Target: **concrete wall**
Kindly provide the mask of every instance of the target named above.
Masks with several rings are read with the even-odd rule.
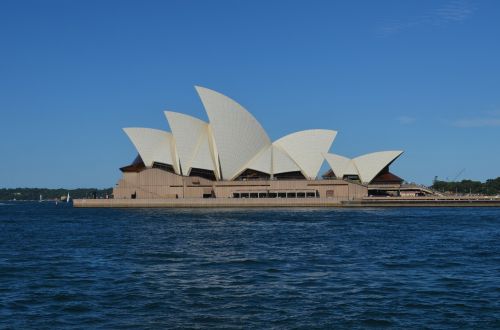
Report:
[[[330,180],[273,180],[251,181],[213,181],[196,177],[184,177],[158,169],[147,169],[137,173],[124,173],[114,189],[114,199],[131,199],[134,193],[136,199],[151,199],[202,198],[204,194],[214,193],[216,198],[232,198],[234,192],[314,192],[318,198],[332,198],[338,200],[350,200],[357,199],[367,196],[367,187],[362,185],[336,179]]]
[[[367,198],[346,201],[335,198],[290,198],[286,199],[274,198],[239,199],[233,198],[196,198],[174,199],[77,199],[73,200],[73,207],[111,207],[134,208],[138,207],[149,208],[153,207],[170,208],[201,208],[242,207],[246,208],[255,207],[271,207],[275,208],[280,207],[346,207],[350,208],[377,207],[483,207],[500,207],[500,198],[484,197],[461,197],[435,197],[431,198],[425,197],[415,197],[411,198],[391,197],[378,198],[374,197],[365,197]]]

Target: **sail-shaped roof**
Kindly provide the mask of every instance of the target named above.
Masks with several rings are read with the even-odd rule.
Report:
[[[267,148],[271,145],[271,141],[260,124],[248,111],[235,101],[224,95],[212,90],[202,87],[196,86],[197,91],[208,115],[219,158],[222,178],[226,180],[230,180],[234,178],[245,169],[245,165],[259,153]]]
[[[273,143],[273,157],[272,161],[273,165],[273,174],[277,174],[291,172],[302,171],[301,169],[288,153],[279,146]]]
[[[339,155],[328,153],[330,154],[324,154],[324,156],[336,177],[341,178],[345,175],[358,175],[362,183],[370,183],[384,168],[388,166],[404,152],[402,151],[381,151],[367,154],[351,159]]]
[[[246,167],[250,169],[256,170],[264,173],[271,174],[277,174],[290,172],[301,171],[300,167],[296,164],[293,160],[282,148],[278,146],[273,143],[272,145],[262,151],[258,154],[250,161]]]
[[[272,174],[272,145],[270,145],[270,146],[262,150],[252,159],[249,162],[245,167],[250,169],[269,174]]]
[[[402,151],[382,151],[363,155],[355,158],[353,160],[359,172],[359,175],[362,182],[371,182],[385,167],[389,165],[404,152]]]
[[[210,142],[211,138],[209,134],[209,127],[207,123],[197,118],[177,112],[165,111],[165,115],[168,121],[173,134],[177,152],[181,166],[183,175],[189,175],[191,168],[197,168],[215,171],[214,172],[217,178],[219,178],[218,171],[215,160],[216,156]]]
[[[336,136],[337,132],[332,130],[318,129],[314,129],[310,130],[306,130],[293,133],[281,138],[273,143],[275,145],[279,147],[289,155],[298,166],[306,178],[311,179],[315,179],[316,178],[324,160],[323,153],[328,152]]]
[[[128,128],[124,129],[138,151],[146,166],[150,167],[156,162],[172,165],[177,174],[188,175],[193,168],[213,171],[218,180],[232,180],[248,168],[272,175],[300,171],[308,180],[316,178],[325,158],[338,178],[347,175],[358,175],[362,182],[369,183],[387,166],[400,156],[403,151],[383,151],[364,155],[351,159],[328,152],[338,132],[332,130],[318,129],[306,130],[293,133],[272,142],[258,121],[248,111],[235,101],[220,93],[203,87],[195,86],[209,118],[209,123],[188,115],[166,110],[165,115],[173,133],[148,128]]]
[[[360,175],[352,159],[342,156],[335,154],[330,153],[326,153],[324,156],[332,170],[337,178],[342,178],[346,175]]]
[[[169,132],[156,129],[132,127],[123,129],[135,147],[142,159],[146,167],[151,167],[155,161],[156,162],[172,165],[176,174],[180,174],[178,159],[175,150],[175,145],[173,139],[173,135]]]

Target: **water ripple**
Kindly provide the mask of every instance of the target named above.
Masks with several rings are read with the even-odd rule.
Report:
[[[259,210],[190,210],[136,209],[124,210],[74,209],[65,204],[12,203],[0,207],[0,328],[72,329],[101,328],[277,328],[500,328],[500,209],[389,209],[337,210],[333,209]]]

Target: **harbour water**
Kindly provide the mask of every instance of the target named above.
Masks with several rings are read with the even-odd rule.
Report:
[[[153,328],[357,328],[383,327],[404,328],[500,328],[500,208],[336,209],[208,209],[76,209],[65,203],[3,202],[0,206],[0,328],[26,329]]]

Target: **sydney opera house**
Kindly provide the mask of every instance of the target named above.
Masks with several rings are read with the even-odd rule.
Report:
[[[165,115],[171,131],[146,128],[123,128],[139,154],[131,164],[121,168],[123,175],[114,189],[114,199],[178,199],[201,198],[230,199],[265,199],[334,198],[340,200],[350,200],[374,194],[399,194],[399,188],[403,180],[389,171],[389,166],[401,155],[403,151],[381,151],[359,156],[352,159],[329,152],[337,134],[335,130],[315,129],[299,131],[272,141],[259,122],[244,107],[225,95],[203,87],[195,87],[208,116],[208,122],[181,113],[166,111]],[[325,173],[319,173],[325,160],[330,169]]]

